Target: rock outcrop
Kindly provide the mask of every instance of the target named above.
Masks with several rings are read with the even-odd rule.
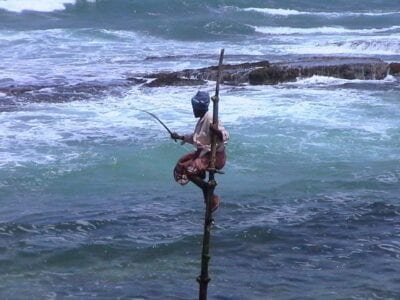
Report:
[[[206,81],[201,79],[194,79],[182,77],[175,73],[160,73],[156,78],[156,79],[150,82],[145,84],[145,86],[150,87],[174,86],[189,86],[202,85],[206,83]]]
[[[379,59],[369,58],[319,57],[294,61],[272,63],[265,61],[223,66],[222,82],[225,84],[234,85],[248,84],[255,85],[271,85],[286,82],[294,81],[298,78],[310,77],[314,75],[327,76],[346,79],[377,80],[384,79],[387,75],[389,71],[389,64]],[[195,69],[188,69],[176,72],[147,74],[144,78],[155,79],[146,84],[146,86],[153,87],[173,85],[200,85],[208,80],[215,81],[217,74],[217,66]],[[395,64],[391,70],[398,70]]]
[[[400,63],[390,63],[390,72],[388,72],[392,75],[400,75]]]

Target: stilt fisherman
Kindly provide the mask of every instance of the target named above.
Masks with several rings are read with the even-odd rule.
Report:
[[[186,154],[179,159],[174,169],[174,177],[177,182],[182,185],[186,185],[190,181],[200,187],[205,195],[206,191],[202,183],[206,176],[206,172],[210,162],[211,156],[211,141],[212,132],[217,136],[217,142],[215,167],[218,171],[224,167],[226,160],[225,145],[229,138],[229,134],[219,121],[217,128],[213,123],[213,116],[208,110],[210,99],[209,92],[199,91],[191,100],[194,117],[199,119],[192,134],[180,135],[175,132],[171,133],[171,138],[177,140],[182,140],[182,143],[188,143],[192,144],[196,147],[196,151]],[[211,200],[211,206],[213,212],[219,207],[220,197],[214,194]]]

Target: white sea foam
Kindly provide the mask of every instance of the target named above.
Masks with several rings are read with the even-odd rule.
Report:
[[[251,11],[269,15],[287,16],[296,15],[313,15],[329,17],[341,17],[362,16],[383,16],[387,15],[400,14],[400,11],[384,12],[322,12],[302,11],[290,9],[274,8],[262,8],[248,7],[250,8],[238,9],[244,11]]]
[[[249,91],[245,99],[242,96],[238,103],[244,99],[242,117],[236,116],[235,126],[254,122],[254,126],[265,126],[273,120],[278,120],[283,124],[289,123],[298,128],[306,128],[311,133],[310,137],[305,138],[306,145],[315,144],[328,145],[329,141],[321,141],[320,134],[325,134],[331,130],[347,131],[357,133],[356,140],[372,141],[386,139],[391,136],[390,131],[396,129],[398,121],[391,118],[383,119],[381,114],[373,118],[370,112],[375,107],[386,107],[387,111],[392,110],[396,111],[398,109],[390,103],[383,102],[374,95],[364,91],[362,92],[356,89],[338,89],[330,90],[299,85],[296,89],[291,89],[275,87],[257,87],[259,91]],[[297,129],[293,131],[289,130],[285,135],[289,139],[293,134],[298,135]],[[231,114],[240,106],[240,104],[231,110]]]
[[[250,8],[245,8],[240,10],[246,11],[250,11],[259,12],[264,14],[277,15],[283,16],[296,15],[307,14],[306,12],[302,12],[297,10],[287,9],[283,9],[277,8],[279,9],[273,8],[260,8],[248,7]]]
[[[57,77],[61,77],[70,83],[78,83],[88,80],[120,79],[125,73],[142,73],[166,70],[176,70],[208,66],[216,61],[219,50],[226,45],[222,42],[209,42],[206,48],[202,42],[187,42],[168,40],[144,35],[128,31],[118,30],[90,29],[55,29],[22,31],[0,30],[0,46],[3,41],[6,46],[1,48],[0,56],[3,68],[0,68],[0,78],[12,78],[18,83],[36,84],[39,78],[42,81],[48,78],[50,81]],[[238,54],[263,54],[257,45],[253,45],[249,43],[243,48],[243,44],[229,45],[229,54],[233,55]],[[162,59],[154,61],[146,61],[146,57],[154,56],[158,57],[171,56],[171,49],[175,49],[173,55],[177,57],[181,56],[188,59]],[[199,53],[206,57],[200,59],[196,56],[188,57],[189,53]],[[29,70],[25,67],[27,59],[30,60]],[[43,68],[44,63],[48,68]]]
[[[390,75],[386,76],[386,78],[382,80],[361,80],[355,79],[351,80],[345,79],[326,76],[322,76],[314,75],[314,76],[307,78],[298,78],[297,82],[292,83],[294,82],[285,83],[285,85],[293,85],[316,86],[331,86],[342,85],[348,83],[358,83],[365,84],[363,83],[376,84],[385,84],[389,82],[396,82],[396,78]]]
[[[298,78],[298,80],[294,83],[288,83],[285,85],[302,85],[306,86],[321,85],[327,86],[332,85],[341,85],[351,81],[339,78],[324,76],[320,76],[314,75],[314,76],[307,78]]]
[[[305,36],[299,36],[295,44],[291,44],[289,40],[284,36],[280,36],[279,39],[283,45],[271,45],[270,47],[273,51],[288,54],[306,54],[329,55],[349,54],[357,56],[364,55],[398,55],[400,48],[400,37],[397,33],[392,35],[378,36],[365,36],[361,37],[356,35],[352,36],[337,36],[333,37],[328,35],[310,39]],[[288,44],[284,44],[286,40]]]
[[[19,165],[36,164],[48,164],[57,166],[57,172],[66,172],[83,167],[89,162],[94,164],[102,157],[102,147],[111,143],[126,145],[138,144],[142,145],[168,142],[169,137],[164,128],[150,116],[135,108],[145,109],[154,113],[164,121],[171,130],[183,133],[191,131],[196,121],[193,117],[189,100],[195,91],[194,87],[171,87],[158,89],[140,89],[134,88],[124,97],[109,97],[96,101],[82,101],[54,104],[30,104],[25,106],[23,111],[0,114],[0,122],[2,126],[0,133],[0,156],[0,168],[12,168]],[[387,131],[398,126],[390,119],[382,121],[363,116],[366,104],[379,102],[374,95],[369,96],[368,92],[349,89],[337,89],[331,90],[321,89],[320,85],[341,84],[343,80],[331,78],[313,77],[296,83],[296,90],[283,85],[277,86],[248,87],[238,90],[223,85],[221,89],[221,117],[224,124],[228,129],[233,125],[236,129],[242,126],[258,127],[267,126],[271,120],[295,125],[301,128],[305,127],[344,129],[365,131],[366,138],[372,138],[369,134],[386,135]],[[202,90],[213,92],[214,84],[210,85]],[[319,140],[308,140],[307,143],[322,144]],[[318,85],[314,90],[313,85]]]
[[[350,29],[340,26],[330,27],[324,26],[322,27],[304,28],[286,27],[258,26],[252,26],[255,30],[257,32],[263,33],[271,35],[283,35],[302,34],[306,35],[317,34],[369,34],[390,32],[395,30],[400,29],[400,26],[394,26],[386,28],[357,29]]]
[[[399,177],[396,173],[388,172],[387,173],[379,175],[376,178],[379,182],[391,184],[395,184],[399,182]]]
[[[327,46],[338,53],[351,53],[358,54],[362,53],[366,54],[387,55],[396,55],[400,53],[400,35],[390,35],[392,36],[377,37],[366,39],[367,38],[353,40],[342,42],[337,42],[325,45],[321,45],[323,49]]]
[[[24,111],[0,114],[0,120],[2,127],[0,134],[0,148],[5,150],[0,153],[1,166],[15,166],[31,163],[40,164],[69,163],[82,160],[87,155],[93,158],[94,153],[80,153],[77,158],[76,154],[80,147],[87,145],[101,145],[104,141],[123,142],[129,143],[136,140],[142,141],[165,139],[169,137],[163,128],[151,117],[135,108],[147,109],[159,115],[172,129],[176,130],[193,120],[190,109],[190,104],[181,105],[184,96],[186,101],[192,96],[193,90],[182,91],[178,94],[176,90],[168,92],[143,93],[137,90],[123,99],[108,98],[101,101],[64,103],[60,104],[36,104],[26,105]],[[182,115],[176,112],[183,111]]]
[[[14,12],[21,12],[25,10],[35,11],[48,12],[65,9],[65,4],[75,4],[77,0],[42,0],[38,1],[26,0],[2,0],[0,3],[0,9],[3,9]],[[88,0],[88,2],[93,2],[96,0]]]

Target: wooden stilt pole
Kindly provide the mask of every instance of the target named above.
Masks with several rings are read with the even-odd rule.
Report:
[[[212,210],[211,202],[217,183],[215,179],[216,167],[215,169],[216,153],[216,146],[217,138],[215,134],[212,135],[211,150],[211,158],[208,171],[209,175],[208,183],[203,188],[206,206],[205,215],[204,226],[203,241],[201,261],[201,273],[197,280],[199,283],[199,300],[207,300],[208,283],[210,280],[208,273],[208,265],[210,258],[209,252],[210,244],[211,227],[213,222],[211,208]],[[215,96],[212,97],[213,105],[213,124],[218,126],[218,119],[219,87],[222,71],[222,65],[224,54],[224,49],[222,49],[220,53],[219,63],[217,75]]]

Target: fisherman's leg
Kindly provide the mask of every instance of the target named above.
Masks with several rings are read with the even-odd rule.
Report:
[[[179,184],[184,185],[188,183],[189,179],[187,175],[187,169],[191,164],[193,160],[197,157],[196,152],[191,152],[181,157],[178,161],[174,169],[173,174],[175,179]]]
[[[221,150],[223,151],[217,151],[216,153],[216,157],[215,166],[217,170],[221,170],[225,165],[226,161],[226,155],[225,150]]]
[[[196,179],[194,176],[190,176],[189,179],[198,186],[202,188],[204,199],[205,204],[209,196],[208,195],[209,191],[212,191],[212,195],[210,195],[211,207],[211,211],[213,212],[219,207],[220,201],[220,197],[214,193],[214,188],[210,189],[209,188],[209,183],[204,180],[206,177],[206,172],[208,168],[211,156],[210,153],[209,154],[204,156],[200,158],[200,157],[194,160],[193,165],[194,166],[195,166],[197,170],[197,174]],[[224,160],[225,157],[223,157],[223,161]],[[225,160],[223,163],[224,164]]]
[[[177,180],[178,176],[180,180],[178,182],[182,184],[188,183],[182,180],[182,176],[186,176],[187,180],[192,182],[198,187],[202,190],[205,203],[207,201],[209,189],[209,182],[205,181],[206,175],[206,171],[208,167],[209,163],[209,156],[200,157],[196,157],[196,153],[190,153],[179,160],[179,161],[175,170],[175,177]],[[219,207],[220,197],[213,193],[211,197],[211,210],[214,211]]]
[[[208,183],[204,180],[206,177],[206,170],[208,166],[209,160],[205,157],[199,157],[197,156],[191,160],[190,164],[187,165],[187,175],[189,180],[193,182],[193,183],[204,191],[207,191],[208,187]]]
[[[191,182],[192,182],[202,190],[205,204],[208,198],[209,189],[208,188],[208,182],[204,181],[201,177],[197,176],[189,175],[188,177]],[[214,193],[213,193],[211,197],[211,211],[213,212],[217,210],[219,206],[220,202],[220,197]]]
[[[206,191],[208,187],[208,183],[201,177],[193,174],[188,174],[188,179],[201,189],[204,191]]]

